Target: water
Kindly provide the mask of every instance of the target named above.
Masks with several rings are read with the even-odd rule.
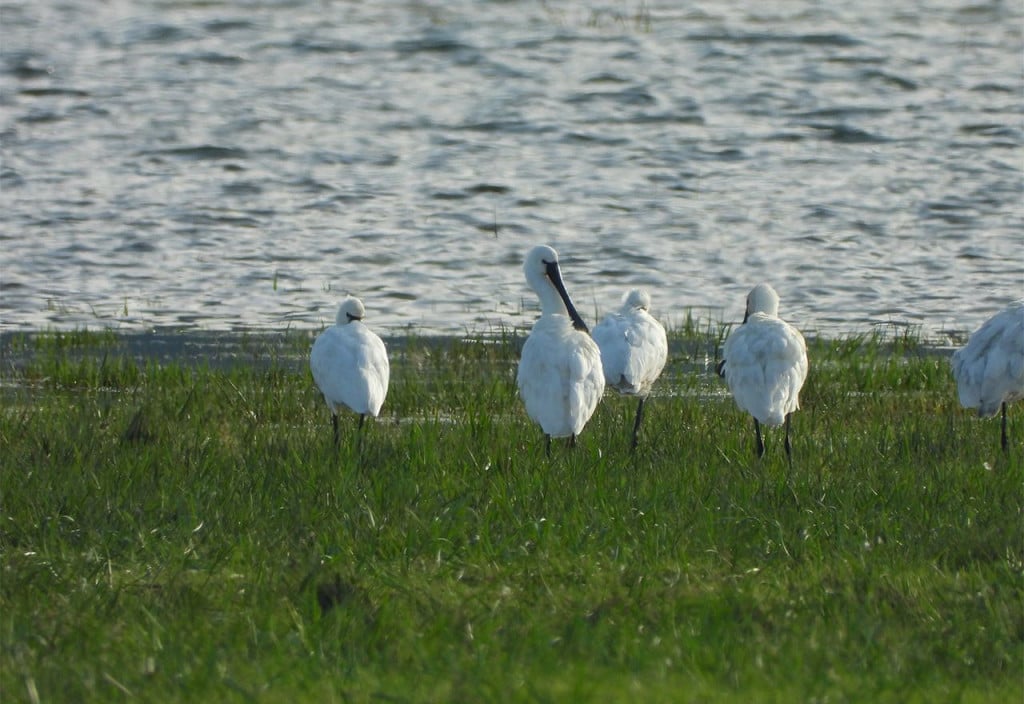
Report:
[[[1024,294],[1022,3],[968,0],[744,3],[716,0],[696,3],[456,2],[9,0],[1,4],[0,330],[91,328],[228,330],[317,328],[332,319],[339,298],[349,292],[363,297],[371,324],[385,334],[408,328],[442,334],[530,325],[537,307],[520,271],[528,247],[544,241],[560,249],[567,286],[587,320],[613,307],[627,286],[649,286],[659,318],[680,323],[687,309],[716,319],[737,320],[750,285],[768,279],[781,292],[783,316],[812,332],[858,332],[891,321],[931,333],[972,328],[1006,301]]]

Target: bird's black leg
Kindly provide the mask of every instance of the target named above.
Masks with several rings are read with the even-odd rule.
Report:
[[[1001,446],[1004,453],[1008,452],[1007,420],[1007,405],[1004,401],[1002,404],[1002,414],[1001,437]]]
[[[551,438],[550,434],[545,434],[546,446],[546,456],[550,458],[551,450]]]
[[[756,447],[758,458],[762,458],[765,452],[765,448],[758,420],[755,417],[754,421],[756,438]]]
[[[336,448],[339,444],[339,423],[337,414],[332,412],[333,439]]]
[[[361,432],[365,421],[365,414],[360,414],[360,418],[358,426],[357,435],[357,450],[361,456],[362,451],[363,433]]]
[[[635,450],[638,444],[638,437],[639,429],[641,425],[643,410],[645,399],[644,397],[640,397],[636,413],[633,430],[631,449]]]
[[[790,464],[792,464],[792,458],[790,436],[790,429],[791,413],[786,415],[785,420],[785,435],[784,446],[786,454]]]
[[[567,441],[567,447],[571,448],[575,448],[576,444],[576,436],[573,432],[569,437]]]

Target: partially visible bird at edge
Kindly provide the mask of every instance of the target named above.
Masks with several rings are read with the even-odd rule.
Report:
[[[951,359],[952,371],[957,384],[959,400],[963,407],[976,409],[979,417],[991,417],[1001,410],[1001,449],[1008,453],[1009,444],[1007,430],[1007,405],[1024,397],[1024,299],[1019,299],[995,314],[971,334],[966,345],[955,352]]]

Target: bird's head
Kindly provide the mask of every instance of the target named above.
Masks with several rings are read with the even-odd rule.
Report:
[[[779,297],[773,287],[765,282],[754,287],[747,296],[744,324],[750,316],[756,313],[762,313],[774,317],[778,316]]]
[[[564,307],[564,313],[568,314],[577,330],[588,332],[588,328],[579,315],[566,291],[561,275],[556,251],[548,245],[537,245],[527,253],[524,263],[524,273],[528,283],[541,299],[542,308],[546,312],[555,312],[554,306]],[[549,293],[553,289],[561,300],[561,305]]]
[[[346,325],[354,321],[358,321],[362,319],[364,315],[364,307],[361,301],[357,298],[350,296],[342,301],[337,314],[336,321],[338,325]]]
[[[648,292],[643,289],[635,288],[628,291],[625,295],[623,299],[624,304],[627,309],[636,309],[649,311],[651,302],[651,298]]]

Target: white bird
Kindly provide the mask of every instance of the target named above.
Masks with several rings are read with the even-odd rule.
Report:
[[[1001,407],[1002,413],[1001,447],[1008,452],[1007,423],[1007,404],[1024,397],[1024,299],[1019,299],[994,315],[972,334],[964,347],[955,352],[951,360],[953,375],[957,382],[960,404],[966,408],[976,408],[980,417],[992,417]]]
[[[632,448],[637,446],[644,404],[653,384],[659,377],[666,363],[668,351],[665,329],[649,312],[651,299],[647,291],[633,288],[624,296],[622,305],[618,312],[607,314],[594,329],[592,335],[600,350],[606,385],[616,389],[620,394],[635,396],[639,398],[633,429]]]
[[[541,245],[530,250],[525,258],[524,271],[527,282],[540,298],[541,313],[524,345],[517,373],[517,385],[529,416],[540,425],[546,436],[548,452],[551,437],[568,437],[571,446],[592,415],[604,391],[605,382],[599,349],[569,298],[562,281],[556,251],[550,247]]]
[[[314,342],[310,356],[310,365],[313,377],[331,412],[335,443],[338,443],[338,413],[344,406],[360,415],[360,430],[367,414],[377,418],[387,393],[389,381],[389,359],[382,339],[363,324],[364,306],[358,298],[347,297],[341,304],[337,313],[336,324],[324,330]]]
[[[769,284],[759,284],[752,289],[747,298],[744,320],[728,337],[723,348],[723,358],[719,365],[719,374],[724,376],[737,405],[754,417],[758,457],[763,456],[764,446],[760,427],[761,423],[771,426],[785,425],[785,452],[791,460],[790,429],[791,414],[799,408],[799,394],[808,373],[808,363],[805,339],[798,330],[778,317],[779,296]]]

